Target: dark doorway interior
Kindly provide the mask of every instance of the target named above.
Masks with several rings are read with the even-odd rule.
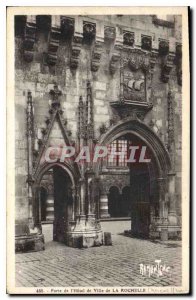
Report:
[[[130,192],[132,200],[131,203],[131,218],[132,222],[131,229],[133,235],[145,238],[147,238],[149,234],[150,216],[150,179],[147,167],[147,165],[136,166],[134,169],[133,166],[130,170]]]
[[[47,190],[43,187],[40,188],[40,192],[41,208],[41,221],[46,221],[46,206],[47,194]]]
[[[40,183],[45,185],[44,186],[40,186],[38,195],[39,199],[39,207],[37,207],[37,217],[39,221],[45,224],[53,224],[53,228],[51,234],[53,236],[53,240],[61,242],[66,242],[66,234],[69,229],[69,224],[73,217],[72,212],[73,206],[72,189],[72,185],[71,180],[67,172],[60,166],[56,166],[46,171],[42,178]],[[49,188],[45,188],[45,186]]]
[[[124,187],[121,193],[120,192],[118,188],[119,187],[113,186],[109,189],[108,200],[108,211],[110,215],[110,217],[130,217],[131,214],[130,209],[130,203],[131,199],[130,194],[130,187],[128,186]]]
[[[72,218],[72,201],[73,201],[71,193],[71,181],[67,173],[60,167],[54,167],[53,169],[54,183],[54,217],[53,236],[53,240],[61,242],[65,242],[66,237],[65,234],[68,230],[69,222]]]
[[[112,186],[109,191],[108,198],[108,211],[111,217],[120,217],[120,195],[118,187],[114,186]]]
[[[115,150],[121,151],[123,145],[127,152],[127,158],[131,157],[132,146],[136,146],[136,150],[134,154],[134,160],[132,157],[132,161],[128,162],[125,160],[121,165],[119,160],[117,160],[118,164],[115,161],[112,167],[109,163],[108,167],[113,169],[114,175],[117,167],[118,172],[123,171],[126,169],[129,170],[130,181],[130,185],[125,187],[120,191],[115,182],[118,182],[118,175],[114,176],[114,184],[109,190],[108,197],[108,209],[110,216],[115,218],[122,217],[131,217],[131,230],[133,235],[146,238],[149,236],[150,214],[150,205],[156,206],[155,204],[158,198],[155,185],[156,173],[155,162],[151,151],[139,137],[131,134],[124,135],[117,140],[113,141],[112,145],[117,147]]]

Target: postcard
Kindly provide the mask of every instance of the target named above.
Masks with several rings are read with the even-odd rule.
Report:
[[[144,294],[188,294],[190,290],[189,267],[190,175],[190,84],[188,7],[20,7],[7,7],[7,223],[7,294],[65,294],[69,295]]]

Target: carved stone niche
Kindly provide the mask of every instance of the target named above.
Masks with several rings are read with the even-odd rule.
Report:
[[[176,43],[176,54],[175,59],[176,69],[178,84],[181,85],[182,85],[182,45],[178,43],[177,45]]]
[[[135,40],[135,36],[134,32],[124,31],[123,32],[123,43],[125,46],[129,46],[133,47],[134,45]]]
[[[168,55],[163,58],[161,70],[161,79],[164,83],[168,83],[170,77],[170,73],[173,67],[174,63],[174,55],[170,54]]]
[[[104,29],[104,39],[110,41],[116,40],[115,39],[116,35],[116,31],[115,27],[107,26],[105,26]]]
[[[164,40],[160,39],[159,42],[159,55],[164,56],[169,54],[169,42],[168,40]]]
[[[152,38],[151,36],[143,35],[141,37],[141,47],[142,49],[147,51],[151,51],[152,47]]]
[[[52,20],[51,29],[49,36],[48,48],[48,52],[47,61],[49,65],[55,65],[57,60],[57,53],[59,45],[61,35],[60,22],[60,16],[52,16]]]
[[[69,17],[63,16],[61,16],[61,28],[62,36],[64,39],[68,39],[71,38],[74,32],[74,19]]]
[[[30,62],[33,60],[34,48],[35,39],[36,29],[36,16],[28,15],[26,19],[26,24],[24,34],[23,51],[24,49],[24,58],[26,62]]]
[[[83,38],[85,43],[90,44],[91,44],[95,37],[96,33],[96,24],[94,23],[92,23],[84,21],[83,26]]]
[[[94,49],[92,53],[92,56],[91,69],[93,72],[97,72],[99,68],[100,64],[101,57],[103,45],[104,44],[100,41],[96,41],[95,44]]]
[[[75,70],[76,69],[77,69],[79,61],[79,56],[81,51],[82,41],[83,38],[81,33],[76,33],[75,31],[72,42],[71,56],[70,61],[70,65],[71,69]]]

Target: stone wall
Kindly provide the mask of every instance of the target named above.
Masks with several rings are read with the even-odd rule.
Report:
[[[26,186],[27,164],[26,123],[26,114],[27,92],[31,91],[34,103],[36,128],[46,128],[45,118],[48,117],[49,101],[50,99],[49,92],[56,82],[62,92],[61,103],[64,118],[67,119],[67,127],[71,132],[71,139],[75,140],[77,132],[77,109],[80,96],[86,97],[86,84],[88,78],[91,82],[93,94],[94,109],[95,135],[97,139],[100,135],[99,127],[104,124],[108,129],[112,116],[112,112],[110,102],[119,100],[120,94],[120,70],[118,61],[115,72],[111,74],[109,67],[114,46],[114,41],[109,42],[105,41],[102,47],[99,67],[97,72],[92,72],[91,67],[92,47],[82,43],[77,70],[70,69],[70,59],[71,47],[69,39],[61,38],[57,53],[57,59],[56,64],[52,66],[48,65],[45,56],[48,50],[48,31],[38,26],[36,32],[36,37],[34,47],[33,62],[25,62],[23,55],[23,37],[17,33],[15,47],[15,97],[16,135],[15,134],[16,143],[16,218],[21,219],[28,215],[27,190]],[[174,93],[175,146],[176,186],[176,191],[178,202],[178,212],[180,215],[180,207],[181,162],[181,105],[182,101],[181,96],[181,88],[177,81],[176,70],[176,65],[173,66],[168,83],[161,82],[161,58],[159,57],[156,62],[153,75],[152,84],[151,102],[153,103],[153,109],[146,116],[145,121],[161,139],[167,148],[167,132],[168,120],[167,101],[169,89]],[[175,53],[175,42],[181,42],[180,27],[180,19],[177,17],[178,28],[171,28],[162,26],[158,26],[153,23],[151,16],[90,16],[83,19],[96,23],[98,29],[103,25],[116,27],[119,30],[129,30],[135,32],[135,43],[139,48],[141,45],[141,35],[150,35],[152,38],[152,47],[158,49],[158,45],[159,39],[165,39],[169,41],[170,52]]]

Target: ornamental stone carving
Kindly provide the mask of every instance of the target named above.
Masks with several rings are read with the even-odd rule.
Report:
[[[57,60],[57,53],[59,45],[61,34],[61,30],[60,28],[61,24],[60,20],[60,16],[52,16],[51,19],[52,24],[51,25],[51,30],[49,36],[48,50],[47,61],[49,65],[55,65]]]
[[[153,17],[153,23],[157,26],[161,26],[169,28],[174,28],[174,22],[171,22],[166,20],[160,19],[155,15]]]
[[[129,172],[124,174],[119,174],[121,173],[117,172],[111,170],[110,174],[105,175],[105,174],[101,176],[101,189],[103,193],[108,194],[109,194],[109,191],[112,186],[116,186],[119,190],[121,193],[122,191],[122,190],[125,186],[129,186],[130,185],[130,181]]]
[[[147,51],[151,51],[152,47],[152,37],[150,36],[142,35],[141,40],[141,47],[142,49]]]
[[[49,94],[51,95],[52,99],[52,105],[51,103],[52,108],[56,108],[60,107],[60,101],[59,97],[63,94],[62,93],[58,88],[58,84],[57,86],[55,83],[54,88],[53,90],[50,90]]]
[[[160,39],[159,42],[159,54],[162,56],[164,56],[169,54],[169,42],[168,40],[164,40]]]
[[[121,54],[121,52],[123,48],[123,37],[119,29],[118,29],[116,33],[116,39],[114,45],[113,52],[112,50],[111,56],[109,68],[110,68],[110,73],[113,74],[116,72],[117,68],[119,65]]]
[[[174,55],[172,54],[170,54],[168,55],[164,57],[163,57],[162,61],[161,72],[161,79],[164,83],[168,83],[170,77],[170,73],[173,67],[174,63]]]
[[[175,62],[176,66],[177,80],[179,85],[182,85],[182,46],[181,44],[177,44],[176,47],[176,53]]]
[[[123,32],[123,45],[128,46],[134,47],[132,46],[134,46],[135,36],[134,32],[124,31]]]
[[[96,24],[88,22],[85,22],[84,20],[83,27],[83,34],[84,42],[88,43],[86,44],[91,44],[91,43],[95,37],[96,33]]]
[[[175,150],[174,152],[175,146],[175,140],[174,123],[174,106],[173,108],[174,102],[174,95],[170,90],[168,93],[167,104],[168,102],[168,127],[167,131],[168,135],[168,146],[167,146],[169,154],[170,154],[171,161],[173,169],[174,169],[175,163]]]
[[[141,50],[137,49],[132,49],[126,56],[123,61],[123,67],[121,70],[123,73],[123,98],[126,100],[145,102],[148,100],[147,97],[146,87],[151,84],[150,78],[148,75],[153,69],[155,64],[156,58],[147,52],[147,54]]]
[[[129,117],[136,119],[143,120],[147,112],[152,109],[153,106],[151,102],[151,87],[153,72],[156,61],[158,54],[155,50],[150,53],[146,53],[140,49],[130,49],[127,51],[123,52],[121,59],[120,72],[121,87],[120,92],[120,97],[119,101],[110,101],[111,106],[115,109],[121,119]]]
[[[82,42],[83,38],[81,33],[77,32],[77,33],[75,32],[73,37],[71,53],[70,64],[71,69],[77,69],[79,61],[79,58],[81,50]]]
[[[61,26],[62,36],[65,38],[71,37],[73,35],[74,31],[74,19],[66,16],[65,18],[65,16],[61,16]]]
[[[94,48],[92,54],[91,69],[93,72],[97,72],[100,66],[101,55],[102,53],[103,46],[103,42],[100,40],[99,40],[95,41],[95,43]]]
[[[116,35],[116,31],[115,27],[107,26],[105,26],[104,29],[104,36],[105,40],[111,41],[115,40]]]
[[[26,22],[24,34],[23,48],[24,54],[24,59],[26,62],[30,62],[33,60],[34,50],[35,39],[36,27],[36,16],[28,15],[27,14],[26,21]]]

